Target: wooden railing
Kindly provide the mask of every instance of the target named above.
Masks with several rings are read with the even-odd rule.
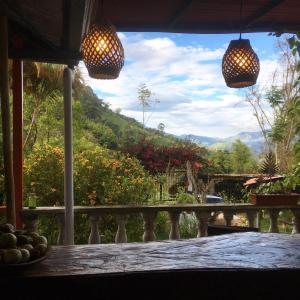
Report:
[[[174,205],[170,206],[166,205],[144,206],[105,206],[83,207],[80,206],[74,207],[74,214],[85,214],[89,216],[90,224],[90,232],[88,242],[91,244],[101,243],[99,227],[99,223],[101,216],[108,215],[115,215],[118,227],[115,237],[115,243],[127,243],[126,224],[129,215],[137,214],[141,214],[144,222],[144,227],[143,240],[146,242],[156,240],[155,231],[155,221],[156,217],[159,212],[167,212],[169,216],[171,224],[170,228],[169,239],[174,240],[180,238],[179,231],[179,222],[180,214],[184,212],[194,212],[197,219],[198,229],[197,237],[207,236],[207,232],[209,220],[213,212],[223,212],[226,223],[229,227],[235,214],[245,213],[247,217],[249,227],[255,227],[256,222],[260,212],[264,210],[268,212],[270,217],[270,227],[269,231],[275,233],[279,232],[278,223],[279,212],[285,210],[290,210],[293,214],[293,233],[300,233],[300,206],[257,206],[250,204],[225,204],[221,205],[217,204],[194,205]],[[63,244],[64,238],[64,207],[39,207],[35,209],[24,208],[22,211],[22,217],[25,228],[29,231],[37,231],[37,223],[39,216],[56,216],[59,227],[59,232],[57,240],[57,244]]]

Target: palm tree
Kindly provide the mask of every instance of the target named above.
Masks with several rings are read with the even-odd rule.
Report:
[[[26,62],[24,65],[24,91],[30,95],[31,103],[31,109],[30,122],[23,145],[24,150],[31,140],[31,147],[32,147],[37,137],[37,130],[36,125],[37,119],[39,115],[42,102],[57,96],[59,91],[62,91],[63,87],[63,65],[58,65],[33,62]]]

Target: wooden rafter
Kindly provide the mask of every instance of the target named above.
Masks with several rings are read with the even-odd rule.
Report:
[[[170,20],[167,23],[167,27],[171,28],[172,27],[177,23],[179,19],[183,16],[190,7],[193,2],[193,0],[184,0],[180,7],[177,10]]]
[[[266,5],[260,8],[256,11],[249,17],[242,23],[244,23],[244,27],[249,27],[258,21],[262,17],[273,10],[276,7],[283,3],[286,0],[270,0]]]

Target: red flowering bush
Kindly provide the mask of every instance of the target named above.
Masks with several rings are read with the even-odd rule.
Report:
[[[197,171],[208,162],[203,158],[206,153],[205,149],[194,144],[190,143],[178,144],[170,146],[154,146],[154,145],[144,141],[143,141],[138,144],[130,148],[126,149],[129,154],[136,157],[146,169],[152,174],[165,173],[167,170],[185,168],[188,160],[191,164],[193,169]]]

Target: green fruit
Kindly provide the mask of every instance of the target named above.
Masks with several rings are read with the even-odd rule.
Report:
[[[17,243],[17,239],[15,235],[11,233],[5,233],[0,236],[0,248],[7,248],[5,249],[12,248],[16,248]]]
[[[20,246],[25,244],[29,244],[33,242],[33,240],[30,236],[22,235],[18,235],[17,238],[17,246]]]
[[[21,246],[20,249],[25,249],[29,251],[33,250],[35,248],[30,244],[25,244]]]
[[[30,260],[30,251],[26,249],[20,249],[22,256],[22,261],[21,261],[22,263],[26,262]]]
[[[0,231],[4,233],[13,233],[14,231],[14,226],[11,224],[7,223],[5,224],[1,224],[0,227]]]
[[[39,251],[41,256],[45,255],[47,251],[47,245],[43,244],[39,244],[35,246],[35,249]]]
[[[34,245],[43,244],[47,245],[47,238],[43,236],[39,236],[39,237],[33,239],[33,243]]]
[[[41,236],[36,232],[31,232],[26,234],[29,235],[31,237],[32,237],[33,240],[38,237]]]
[[[21,262],[22,260],[22,254],[20,250],[16,249],[8,249],[4,254],[3,259],[4,263],[9,264],[17,264]]]

